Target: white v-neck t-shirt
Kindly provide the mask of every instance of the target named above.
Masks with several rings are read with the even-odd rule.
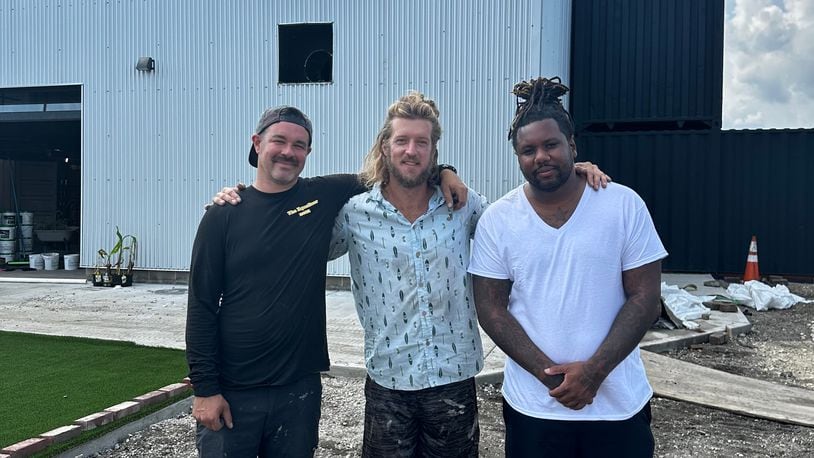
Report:
[[[626,299],[622,281],[622,272],[639,267],[667,256],[645,204],[635,191],[611,182],[606,189],[596,191],[586,187],[576,208],[566,223],[559,228],[550,227],[534,211],[521,185],[490,206],[479,219],[468,272],[482,277],[512,280],[508,309],[536,345],[557,364],[589,360],[607,335],[614,320]],[[506,361],[503,388],[504,399],[516,410],[531,417],[560,420],[622,420],[633,417],[653,395],[637,347],[605,379],[592,403],[577,411],[567,408],[548,395],[548,388],[509,357]]]

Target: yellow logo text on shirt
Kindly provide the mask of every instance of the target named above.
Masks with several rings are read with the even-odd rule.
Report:
[[[296,214],[301,217],[307,215],[311,213],[311,207],[315,206],[320,201],[314,200],[303,205],[287,211],[287,216],[292,216]]]

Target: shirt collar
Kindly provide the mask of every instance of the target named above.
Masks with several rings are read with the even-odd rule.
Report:
[[[370,192],[367,201],[369,202],[373,202],[378,206],[391,212],[395,212],[398,210],[383,196],[380,183],[375,183]],[[433,185],[434,192],[429,201],[428,208],[431,213],[440,206],[444,206],[445,204],[444,198],[439,186],[437,185]]]

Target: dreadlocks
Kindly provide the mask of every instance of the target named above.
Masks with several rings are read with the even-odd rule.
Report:
[[[511,92],[517,96],[517,105],[516,112],[509,131],[508,138],[515,145],[518,130],[524,126],[533,122],[550,118],[556,121],[561,131],[567,138],[571,138],[574,132],[573,122],[570,115],[564,108],[560,98],[569,91],[568,87],[562,84],[560,77],[554,77],[550,79],[540,77],[529,81],[523,81],[516,84]]]

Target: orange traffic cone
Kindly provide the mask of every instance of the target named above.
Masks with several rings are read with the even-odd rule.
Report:
[[[760,276],[758,266],[757,244],[756,240],[756,236],[753,236],[750,243],[749,248],[745,270],[743,277],[744,282],[752,280],[759,280]]]

